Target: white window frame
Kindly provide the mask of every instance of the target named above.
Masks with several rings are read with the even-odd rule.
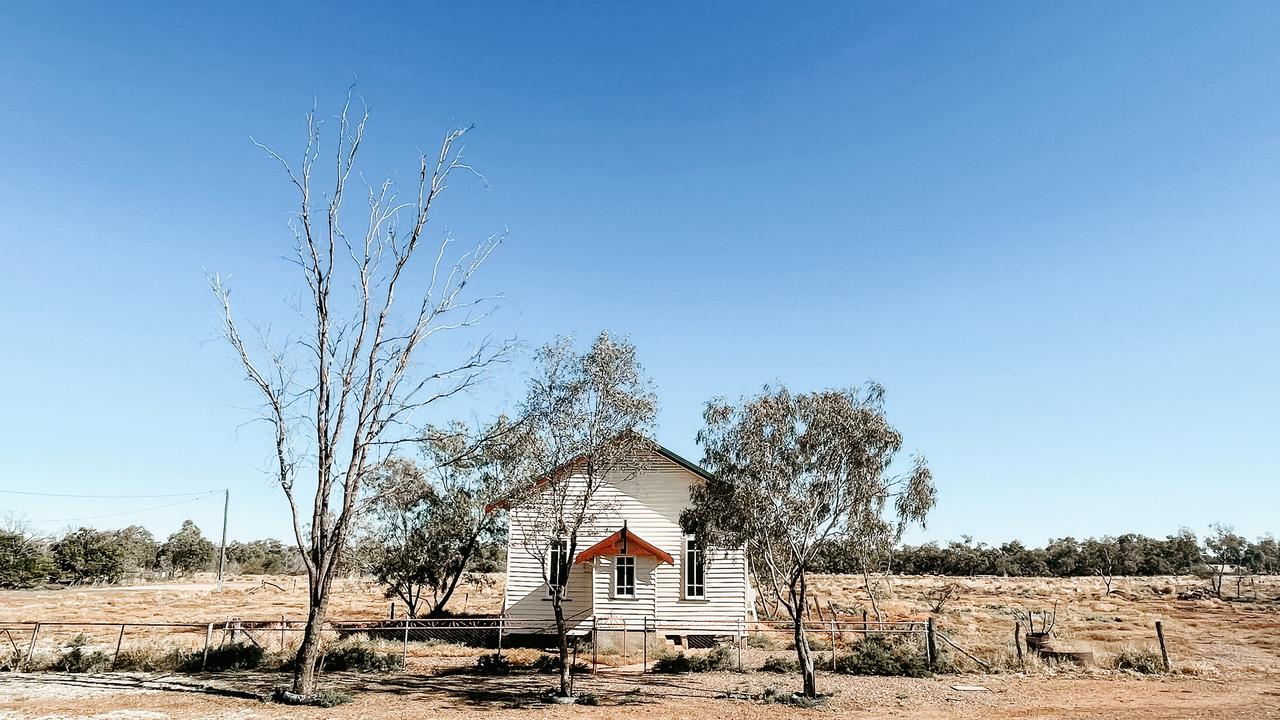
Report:
[[[564,600],[569,599],[567,590],[571,565],[564,566],[564,578],[557,577],[562,566],[562,559],[558,559],[557,556],[563,556],[568,554],[568,540],[553,541],[549,542],[548,553],[548,575],[550,579],[546,584],[546,598],[551,599],[554,594],[553,588],[558,580],[559,586],[565,589]]]
[[[686,600],[706,601],[706,555],[705,548],[699,546],[695,536],[690,535],[685,537],[682,549],[682,558],[681,562],[682,572],[682,598]],[[695,578],[690,574],[697,569],[697,579],[701,581],[697,583],[692,582]],[[691,587],[695,587],[695,591],[691,593]]]
[[[617,599],[635,599],[637,595],[637,568],[636,555],[618,555],[613,557],[612,578],[612,596]],[[624,567],[630,567],[630,592],[624,592],[620,576]]]

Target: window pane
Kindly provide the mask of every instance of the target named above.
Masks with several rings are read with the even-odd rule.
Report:
[[[614,592],[616,596],[631,597],[635,592],[635,558],[630,556],[616,556],[615,561],[615,583]]]
[[[689,598],[703,598],[705,591],[704,572],[705,574],[703,551],[696,539],[692,538],[686,541],[685,564],[685,596]]]
[[[567,543],[563,541],[553,541],[550,546],[549,550],[548,565],[548,574],[551,587],[564,587],[566,579],[565,574],[565,564],[567,552]]]

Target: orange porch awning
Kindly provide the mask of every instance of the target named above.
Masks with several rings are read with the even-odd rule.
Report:
[[[656,558],[659,562],[663,562],[674,565],[674,558],[668,553],[646,541],[627,529],[625,523],[622,529],[612,534],[580,553],[574,564],[586,563],[598,557],[608,557],[616,555],[645,555]]]

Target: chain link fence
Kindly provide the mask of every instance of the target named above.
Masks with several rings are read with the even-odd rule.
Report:
[[[44,669],[87,672],[122,670],[199,672],[204,670],[286,666],[297,651],[306,622],[282,616],[276,619],[237,619],[202,624],[69,622],[0,623],[0,669]],[[570,660],[576,672],[631,674],[693,670],[750,672],[761,671],[788,672],[796,669],[796,631],[790,622],[746,622],[694,623],[649,619],[570,618]],[[439,619],[332,620],[325,626],[322,658],[335,656],[345,647],[357,646],[386,659],[390,668],[423,674],[510,671],[555,672],[558,667],[558,642],[554,622],[528,622],[482,617]],[[805,623],[804,632],[818,670],[840,670],[841,659],[852,657],[869,638],[887,640],[930,663],[937,658],[936,635],[930,621],[880,622],[831,620]]]

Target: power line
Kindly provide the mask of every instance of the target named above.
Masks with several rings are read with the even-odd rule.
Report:
[[[21,491],[0,489],[0,493],[14,495],[72,498],[107,499],[135,499],[180,497],[203,496],[221,491],[211,490],[183,493],[161,494],[121,495],[70,494]]]
[[[120,516],[134,514],[172,507],[198,501],[215,495],[217,491],[211,491],[200,496],[172,503],[151,507],[119,512],[88,516],[68,518],[39,520],[32,522],[39,523],[72,522]]]

